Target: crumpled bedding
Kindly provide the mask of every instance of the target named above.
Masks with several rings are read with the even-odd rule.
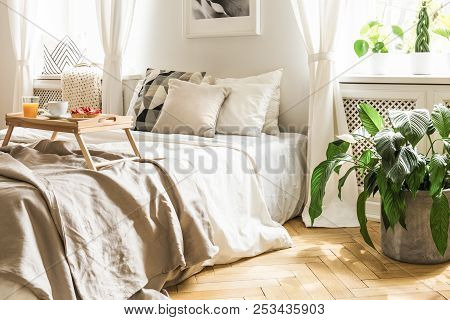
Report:
[[[240,258],[259,254],[266,251],[290,247],[291,241],[285,230],[271,219],[257,185],[256,177],[226,173],[226,163],[213,176],[187,171],[174,173],[169,171],[174,161],[191,169],[193,164],[183,158],[169,159],[165,158],[147,159],[142,163],[124,162],[95,172],[84,169],[84,161],[76,147],[69,142],[51,142],[47,140],[30,147],[20,146],[8,147],[0,151],[0,215],[1,223],[0,254],[0,276],[26,286],[40,299],[126,299],[139,296],[145,297],[145,289],[160,291],[163,287],[175,284],[201,270],[202,266],[234,261]],[[92,152],[94,159],[116,160],[122,156],[100,151]],[[235,192],[230,192],[231,184],[235,184]],[[214,192],[210,180],[216,181]]]

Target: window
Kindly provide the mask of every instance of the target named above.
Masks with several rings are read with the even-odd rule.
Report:
[[[370,22],[377,21],[384,27],[380,29],[380,39],[386,39],[386,49],[391,53],[409,53],[414,52],[416,33],[417,16],[423,0],[349,0],[348,8],[343,15],[344,19],[342,37],[340,43],[340,60],[342,69],[346,68],[358,62],[358,57],[353,48],[354,42],[362,37],[360,33],[362,28]],[[426,0],[428,4],[428,11],[430,18],[430,27],[429,31],[431,36],[430,47],[431,52],[441,54],[450,53],[450,0]],[[398,26],[403,30],[404,34],[402,39],[395,36],[392,32],[392,26]],[[405,69],[404,60],[399,59],[400,63],[393,72],[401,72]]]
[[[36,60],[35,73],[37,75],[41,74],[44,70],[44,51],[46,47],[51,54],[60,41],[66,37],[70,38],[79,50],[85,61],[93,63],[103,63],[103,55],[98,28],[96,12],[96,4],[94,0],[40,0],[35,22],[39,27],[39,41],[37,51],[39,55]]]

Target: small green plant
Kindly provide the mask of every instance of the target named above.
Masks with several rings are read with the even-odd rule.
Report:
[[[430,36],[429,34],[430,20],[427,9],[427,1],[422,1],[422,7],[419,13],[417,26],[416,31],[416,35],[417,35],[416,39],[415,50],[416,53],[430,52]]]
[[[437,20],[438,27],[433,30],[434,33],[445,38],[450,41],[450,14],[446,14],[448,15],[439,15]]]
[[[404,37],[404,32],[400,26],[393,25],[389,31],[383,24],[378,21],[371,21],[362,27],[360,34],[362,38],[355,41],[354,46],[354,50],[358,57],[361,57],[367,54],[370,50],[374,53],[388,53],[388,49],[387,45],[391,40],[392,35],[401,39]]]
[[[447,39],[448,40],[450,40],[450,29],[439,28],[432,31],[434,32],[434,33]]]
[[[405,193],[410,191],[414,198],[419,190],[427,191],[433,200],[430,216],[430,223],[433,239],[440,254],[444,256],[448,245],[448,233],[450,212],[448,201],[443,191],[450,187],[450,109],[443,105],[436,105],[431,114],[426,110],[417,109],[410,111],[389,110],[389,118],[392,129],[386,127],[383,119],[380,115],[371,105],[363,103],[359,105],[359,116],[363,126],[352,134],[339,136],[337,141],[330,143],[326,154],[327,158],[314,169],[311,181],[311,199],[309,214],[313,223],[322,213],[323,200],[327,182],[333,173],[339,174],[343,164],[352,164],[348,170],[340,179],[338,185],[338,196],[341,197],[341,190],[350,174],[357,169],[364,176],[364,187],[357,200],[357,216],[359,221],[361,234],[367,243],[374,247],[368,232],[365,205],[368,198],[379,193],[382,201],[382,209],[381,216],[386,229],[392,228],[399,223],[406,229],[405,219],[406,211]],[[368,141],[371,145],[358,158],[348,153],[351,144],[363,139]],[[430,148],[426,154],[418,153],[416,146],[425,136],[430,141]],[[443,146],[442,152],[438,152],[437,142],[442,142]],[[440,137],[433,139],[436,130]]]

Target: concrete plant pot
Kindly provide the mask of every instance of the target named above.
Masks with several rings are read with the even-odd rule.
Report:
[[[449,239],[449,246],[444,257],[440,255],[436,248],[431,232],[430,223],[430,211],[432,204],[432,199],[427,192],[419,191],[414,201],[410,192],[406,192],[406,225],[408,230],[403,229],[398,223],[394,229],[390,228],[387,231],[381,221],[381,240],[382,250],[385,255],[395,260],[416,264],[436,264],[450,262],[450,236]],[[450,198],[450,189],[443,192],[449,200]]]

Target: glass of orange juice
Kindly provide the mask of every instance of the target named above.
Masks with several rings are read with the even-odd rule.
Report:
[[[23,97],[22,100],[22,104],[24,117],[31,118],[36,118],[38,113],[39,101],[39,97],[35,96],[30,96],[28,97]]]

